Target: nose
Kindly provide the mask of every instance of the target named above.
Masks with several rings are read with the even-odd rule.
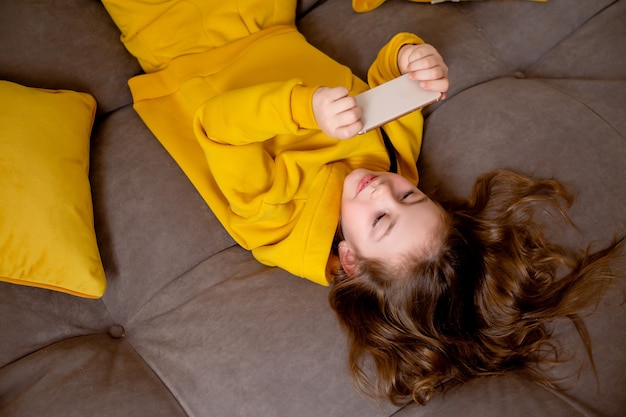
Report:
[[[392,193],[389,184],[385,181],[381,181],[373,185],[372,190],[370,197],[375,200],[384,200],[390,197]]]

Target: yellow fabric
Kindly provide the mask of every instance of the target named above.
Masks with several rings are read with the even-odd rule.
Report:
[[[172,58],[220,47],[271,26],[282,25],[293,25],[295,21],[296,0],[146,0],[142,1],[122,0],[103,0],[102,2],[122,33],[122,41],[130,52],[139,59],[144,71],[151,72],[164,68]]]
[[[352,6],[354,11],[361,13],[367,12],[373,10],[377,8],[385,2],[385,0],[352,0]]]
[[[54,91],[31,88],[0,80],[0,202],[0,280],[17,284],[46,288],[88,298],[97,298],[103,295],[106,284],[93,226],[93,210],[88,176],[90,135],[96,106],[95,100],[89,94],[66,91]]]
[[[368,12],[377,8],[383,4],[387,0],[352,0],[352,6],[354,11],[360,13]],[[451,1],[453,2],[472,1],[484,1],[482,0],[410,0],[408,1],[419,3],[439,3]],[[529,0],[532,1],[541,2],[545,2],[548,0]]]
[[[345,141],[330,138],[319,130],[311,106],[312,94],[318,86],[343,86],[356,94],[368,88],[367,84],[353,75],[350,70],[311,46],[292,24],[266,27],[219,47],[174,58],[162,70],[133,78],[129,82],[137,112],[181,167],[232,237],[264,264],[280,267],[294,274],[324,285],[328,283],[325,271],[332,241],[339,219],[340,198],[344,177],[357,166],[383,171],[389,169],[390,163],[379,130]],[[418,111],[388,125],[393,132],[401,173],[417,184],[415,163],[420,149],[423,119]],[[416,35],[402,34],[392,40],[381,53],[370,71],[369,83],[373,86],[399,75],[396,54],[402,43],[422,43]],[[261,16],[243,16],[241,20],[268,21]],[[266,7],[253,11],[258,14],[272,9]],[[160,45],[152,45],[145,51],[159,49]],[[158,22],[164,28],[167,22]]]

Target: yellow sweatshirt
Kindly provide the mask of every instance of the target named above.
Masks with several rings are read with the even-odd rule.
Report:
[[[320,86],[344,86],[354,95],[369,87],[349,70],[309,44],[292,23],[263,28],[213,48],[164,59],[155,72],[135,77],[129,82],[138,114],[181,167],[231,236],[264,264],[280,267],[296,275],[327,286],[326,265],[339,218],[341,191],[345,176],[356,167],[388,171],[390,161],[379,130],[344,141],[331,138],[320,131],[312,111],[312,94]],[[421,145],[423,119],[420,112],[414,112],[384,126],[396,151],[399,173],[416,184],[418,179],[415,165]],[[369,85],[374,86],[400,75],[397,65],[397,52],[406,43],[423,43],[416,35],[402,33],[394,37],[380,52],[368,73]],[[141,55],[142,51],[135,48],[134,53]]]

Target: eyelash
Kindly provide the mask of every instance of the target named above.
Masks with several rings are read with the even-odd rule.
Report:
[[[372,227],[374,227],[384,218],[386,214],[384,213],[382,213],[375,218],[373,222]],[[403,201],[410,197],[414,193],[413,191],[409,191],[401,196],[400,200]]]
[[[373,227],[375,227],[386,214],[384,213],[379,215],[374,219],[372,226]]]

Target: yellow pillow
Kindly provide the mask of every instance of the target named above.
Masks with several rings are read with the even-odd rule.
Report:
[[[93,225],[93,209],[88,175],[90,138],[96,105],[94,98],[88,94],[62,90],[56,91],[31,88],[0,80],[0,281],[45,288],[88,298],[100,298],[105,291],[106,283]]]

